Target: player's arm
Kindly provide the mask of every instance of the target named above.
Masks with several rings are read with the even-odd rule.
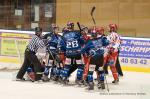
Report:
[[[118,49],[121,43],[120,36],[116,34],[115,36],[115,40],[113,48]]]
[[[103,37],[102,40],[102,45],[104,46],[108,46],[110,42],[109,41],[106,37]]]
[[[89,51],[92,46],[92,44],[93,43],[89,42],[82,48],[81,53],[84,54]]]

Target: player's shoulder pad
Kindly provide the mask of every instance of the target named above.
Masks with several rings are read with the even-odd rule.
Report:
[[[106,36],[102,36],[102,39],[107,39],[107,37]]]
[[[65,31],[64,33],[63,31],[63,36],[67,34],[74,33],[75,34],[79,34],[79,32],[77,31]]]

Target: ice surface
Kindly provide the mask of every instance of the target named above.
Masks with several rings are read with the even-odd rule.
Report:
[[[40,83],[27,82],[12,81],[12,75],[14,75],[14,73],[10,72],[0,72],[0,89],[1,87],[0,94],[0,99],[150,99],[150,74],[146,73],[126,72],[124,72],[125,77],[120,78],[120,80],[119,84],[115,85],[110,82],[113,80],[113,79],[111,75],[107,76],[108,83],[110,91],[108,94],[107,90],[100,90],[96,89],[93,91],[86,91],[84,87],[73,86],[63,86],[59,84],[55,84],[54,82]],[[71,76],[70,81],[74,83],[75,73]]]

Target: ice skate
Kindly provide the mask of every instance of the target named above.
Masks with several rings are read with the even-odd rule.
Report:
[[[63,77],[62,82],[64,85],[68,85],[69,81],[69,79],[65,78],[64,79]]]
[[[105,86],[104,81],[99,81],[97,86],[99,90],[100,89],[105,89]]]
[[[49,78],[47,78],[49,77],[45,75],[41,78],[43,81],[43,82],[47,82],[51,79]]]
[[[94,83],[93,82],[89,82],[87,90],[94,90]]]
[[[25,78],[16,78],[15,81],[25,81]]]
[[[76,78],[75,83],[78,85],[84,85],[84,81],[82,80],[77,80]]]
[[[112,83],[117,84],[119,81],[119,79],[115,79],[117,80],[112,81]]]

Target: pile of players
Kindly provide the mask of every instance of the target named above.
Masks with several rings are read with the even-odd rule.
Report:
[[[118,83],[119,79],[117,71],[115,66],[119,51],[121,42],[119,34],[117,34],[117,25],[115,24],[110,24],[109,27],[109,34],[106,36],[104,33],[104,29],[103,27],[99,27],[93,26],[93,27],[89,29],[85,26],[81,26],[80,30],[74,30],[74,23],[72,22],[68,22],[66,27],[62,29],[62,35],[59,35],[59,28],[56,24],[52,24],[52,28],[51,32],[44,35],[43,38],[47,43],[46,46],[47,50],[44,63],[42,81],[47,81],[51,80],[67,85],[69,82],[69,78],[72,73],[77,69],[76,77],[75,79],[75,83],[79,85],[86,85],[88,90],[93,90],[94,86],[93,73],[96,72],[97,76],[97,85],[99,89],[105,89],[105,75],[104,66],[110,66],[111,71],[114,79],[111,83]],[[33,71],[31,67],[30,66],[27,70],[29,76],[31,80],[34,79]]]

